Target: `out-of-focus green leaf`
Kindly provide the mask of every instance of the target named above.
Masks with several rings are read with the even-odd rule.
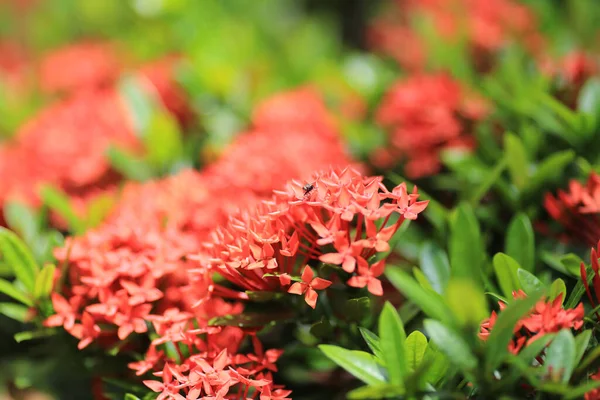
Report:
[[[544,364],[544,369],[549,376],[553,376],[559,373],[560,379],[563,383],[568,383],[575,366],[576,348],[575,339],[569,330],[565,329],[558,333],[547,349]]]
[[[123,77],[118,84],[119,95],[123,98],[131,116],[135,131],[140,135],[148,129],[154,112],[154,107],[153,99],[149,96],[148,91],[143,89],[141,82],[135,76],[129,75]]]
[[[482,272],[481,268],[484,257],[481,239],[481,234],[478,222],[471,206],[462,202],[457,208],[451,216],[450,230],[449,251],[451,270],[451,275],[456,278],[467,279],[471,280],[477,284],[482,284],[481,276]]]
[[[48,296],[52,290],[54,279],[55,272],[56,268],[54,264],[46,264],[42,269],[36,276],[35,285],[33,293],[35,299],[43,298]]]
[[[449,283],[447,290],[446,297],[447,303],[458,323],[462,326],[478,327],[482,320],[489,316],[489,313],[485,296],[482,290],[470,280],[452,279]]]
[[[53,211],[66,220],[70,231],[76,234],[82,234],[85,230],[85,225],[83,221],[75,212],[73,208],[69,197],[63,192],[58,189],[48,185],[46,185],[41,188],[40,195],[45,205],[46,205]]]
[[[419,254],[419,261],[421,270],[425,276],[426,276],[432,287],[437,293],[443,294],[450,278],[450,265],[446,253],[432,242],[428,242],[423,245]]]
[[[440,350],[448,357],[449,361],[455,365],[466,374],[471,374],[476,367],[478,363],[476,358],[467,342],[457,333],[447,327],[437,320],[425,319],[424,324],[425,328],[432,341],[434,341]]]
[[[434,290],[431,284],[427,278],[419,268],[413,267],[413,274],[415,278],[423,288],[430,291],[434,291]]]
[[[28,290],[32,292],[34,288],[34,280],[39,268],[33,256],[24,243],[12,232],[0,226],[0,251],[5,263],[11,267],[17,278]]]
[[[329,345],[320,345],[319,348],[324,354],[338,365],[351,374],[365,383],[371,385],[375,385],[386,382],[380,366],[373,355],[365,352],[348,350],[337,346]]]
[[[150,164],[162,169],[165,169],[168,165],[182,156],[183,152],[183,142],[177,121],[166,112],[156,112],[152,116],[148,130],[144,138],[146,153],[146,158]]]
[[[537,169],[533,175],[532,175],[528,185],[523,190],[528,194],[532,194],[548,187],[550,183],[557,181],[561,176],[566,167],[574,160],[576,155],[573,150],[567,150],[558,152],[551,155],[546,158],[539,164]]]
[[[506,158],[501,158],[498,162],[493,169],[489,170],[485,175],[482,182],[474,189],[471,197],[470,202],[473,206],[476,206],[490,189],[498,182],[504,170],[506,169],[508,162]]]
[[[0,303],[0,313],[8,317],[17,321],[24,322],[28,312],[29,308],[26,306],[14,303]]]
[[[404,330],[403,324],[394,307],[388,302],[386,302],[381,313],[379,320],[379,326],[380,346],[384,362],[388,372],[388,378],[391,383],[399,385],[403,382],[403,378],[407,375],[407,363],[405,349],[406,334]]]
[[[441,321],[447,321],[451,320],[451,313],[440,296],[433,292],[428,291],[424,289],[412,278],[398,267],[388,266],[385,273],[390,281],[403,295],[421,308],[424,313],[433,318],[439,319]]]
[[[522,288],[526,294],[530,294],[534,292],[538,291],[544,288],[543,284],[536,276],[521,268],[518,269],[517,275]]]
[[[578,365],[580,362],[586,350],[591,338],[592,331],[588,329],[581,332],[575,337],[576,352],[574,360],[574,365]]]
[[[581,89],[577,102],[578,110],[598,118],[600,111],[600,79],[594,77],[587,80]]]
[[[379,384],[373,385],[365,386],[355,389],[348,393],[348,399],[354,400],[365,399],[363,400],[377,399],[396,398],[401,396],[406,392],[403,386],[392,384]]]
[[[427,338],[419,331],[413,331],[406,339],[405,345],[405,349],[406,359],[408,371],[410,373],[414,372],[421,363],[425,355],[427,348]]]
[[[363,338],[375,356],[383,361],[383,356],[381,350],[379,337],[374,333],[367,329],[359,326],[359,330]]]
[[[530,272],[534,272],[535,254],[535,242],[533,228],[531,223],[527,215],[520,213],[513,218],[508,228],[505,241],[505,253],[515,259],[521,266],[521,267]]]
[[[358,298],[350,299],[346,301],[345,310],[345,319],[358,322],[364,319],[368,315],[369,315],[371,310],[370,301],[369,297],[362,297]]]
[[[565,393],[563,398],[566,400],[579,399],[587,393],[599,388],[600,388],[600,380],[593,380],[583,384],[575,388],[570,388],[567,393]]]
[[[54,335],[56,332],[56,330],[51,328],[38,329],[40,330],[20,332],[14,335],[14,338],[17,343],[20,343],[26,341],[42,338],[48,337]]]
[[[444,378],[449,368],[449,362],[447,358],[438,348],[433,342],[429,342],[424,357],[424,362],[427,368],[425,370],[423,379],[430,384],[434,385],[443,378]]]
[[[26,242],[33,239],[39,229],[38,220],[33,210],[29,207],[23,204],[14,202],[9,202],[4,205],[3,213],[9,227],[20,235]]]
[[[146,162],[138,157],[129,154],[125,151],[112,146],[107,150],[107,156],[112,167],[128,179],[138,181],[145,181],[149,179],[153,176],[152,170]]]
[[[508,170],[510,174],[512,182],[518,189],[526,186],[529,175],[529,164],[526,150],[519,137],[511,133],[508,132],[504,134],[504,140],[505,158],[506,156]]]
[[[536,293],[530,293],[525,299],[518,299],[508,304],[504,310],[499,313],[495,324],[486,342],[486,352],[485,365],[486,373],[492,374],[495,369],[501,364],[508,354],[508,345],[513,336],[513,331],[516,324],[522,317],[530,311],[542,295],[541,291]]]
[[[567,292],[566,286],[565,282],[561,279],[557,278],[552,284],[549,291],[549,300],[552,300],[551,301],[555,299],[560,295],[561,295],[562,303],[566,300]]]
[[[493,258],[493,265],[497,280],[504,295],[508,299],[512,299],[512,292],[521,289],[521,285],[517,273],[521,266],[511,257],[502,253],[497,253]]]

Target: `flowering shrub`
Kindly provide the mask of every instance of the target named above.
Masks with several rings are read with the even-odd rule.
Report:
[[[56,398],[149,400],[302,399],[441,399],[600,399],[599,303],[600,299],[600,86],[596,37],[600,6],[584,1],[442,0],[331,3],[282,0],[213,2],[201,1],[127,2],[9,1],[0,5],[0,125],[0,399]]]

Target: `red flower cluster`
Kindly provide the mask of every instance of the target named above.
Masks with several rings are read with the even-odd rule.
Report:
[[[556,60],[542,60],[540,64],[540,69],[543,74],[555,80],[557,95],[565,104],[575,109],[577,105],[577,101],[581,90],[586,81],[591,77],[597,74],[599,70],[599,65],[597,59],[581,51],[574,51]]]
[[[108,191],[112,193],[122,178],[112,169],[106,156],[107,149],[112,146],[134,151],[141,151],[141,142],[133,127],[130,111],[116,90],[112,88],[91,88],[108,79],[108,60],[98,73],[83,73],[76,91],[66,98],[42,110],[16,133],[13,139],[0,147],[0,205],[9,200],[16,200],[32,205],[39,205],[38,191],[41,184],[50,184],[59,188],[72,198],[77,210],[83,212],[91,199]],[[172,63],[161,61],[137,72],[137,76],[144,78],[148,92],[156,93],[167,109],[183,112],[181,91],[172,80],[167,79]],[[105,47],[93,48],[98,52]],[[68,90],[76,90],[74,85]],[[27,163],[23,160],[36,160]],[[90,90],[81,90],[85,87]]]
[[[397,10],[376,21],[370,31],[370,42],[374,48],[397,59],[405,67],[411,69],[422,69],[427,51],[425,44],[410,26],[411,22],[406,20],[405,15],[415,15],[432,20],[439,36],[450,42],[466,40],[481,66],[485,66],[488,56],[497,51],[512,39],[518,39],[534,52],[540,47],[542,40],[537,28],[535,17],[531,10],[524,5],[512,0],[397,0]]]
[[[579,330],[583,325],[584,310],[582,302],[575,309],[564,309],[562,305],[562,293],[552,301],[540,300],[534,307],[528,316],[521,319],[514,327],[514,336],[509,345],[509,349],[512,353],[516,354],[526,345],[538,339],[544,335],[550,333],[558,332],[563,329],[572,329]],[[497,315],[494,310],[489,319],[482,322],[479,336],[482,340],[486,340],[495,325],[497,319]],[[527,296],[524,292],[520,291],[512,294],[515,299]],[[501,311],[506,307],[505,303],[499,301],[499,306]]]
[[[350,163],[334,133],[321,135],[327,129],[332,129],[327,114],[319,114],[324,108],[322,104],[312,116],[305,114],[301,119],[292,112],[273,123],[281,124],[279,131],[271,123],[240,137],[214,165],[200,172],[188,171],[159,181],[127,185],[117,206],[102,226],[79,237],[69,239],[65,247],[56,252],[57,260],[68,263],[68,284],[61,295],[53,294],[53,303],[57,313],[46,321],[47,326],[61,326],[81,340],[80,348],[94,341],[105,345],[118,339],[123,340],[133,333],[146,333],[149,322],[159,337],[153,342],[144,359],[130,366],[140,375],[153,370],[163,381],[146,381],[147,386],[160,393],[161,398],[245,398],[283,399],[290,393],[272,384],[271,371],[280,352],[275,350],[263,351],[253,334],[234,328],[217,328],[207,326],[212,317],[242,312],[241,305],[224,301],[215,290],[211,275],[194,275],[191,282],[187,272],[197,266],[188,256],[199,251],[211,232],[240,207],[251,207],[275,187],[295,176],[308,177],[313,171],[326,168],[331,164],[346,165]],[[243,355],[237,354],[240,343],[248,336],[253,338],[255,354]],[[271,150],[288,144],[290,151],[286,155],[272,154]],[[178,353],[176,358],[163,348],[167,342],[174,345]],[[302,153],[304,140],[313,146],[309,157]],[[252,162],[247,163],[248,153],[253,156]]]
[[[325,289],[332,282],[319,278],[314,278],[313,270],[306,264],[317,261],[339,266],[348,278],[348,285],[356,287],[367,287],[372,294],[382,295],[381,282],[376,278],[383,273],[383,261],[373,263],[371,259],[378,254],[389,250],[388,241],[406,219],[415,219],[427,206],[427,201],[417,202],[418,192],[408,193],[403,183],[390,192],[382,185],[380,177],[364,177],[352,168],[315,174],[310,183],[306,185],[299,181],[291,181],[286,191],[276,191],[272,199],[263,201],[255,210],[232,217],[225,226],[216,229],[209,244],[209,258],[200,257],[202,268],[197,272],[201,275],[217,272],[241,291],[236,291],[218,284],[214,285],[213,292],[221,296],[242,299],[248,299],[246,291],[287,292],[295,294],[305,294],[306,303],[315,308],[317,295],[315,291]],[[399,217],[387,225],[395,212]],[[375,223],[379,220],[384,220],[380,225]],[[292,280],[297,281],[290,286]]]
[[[43,92],[51,94],[60,93],[73,93],[89,89],[93,90],[111,85],[119,76],[121,67],[114,50],[108,44],[93,42],[81,42],[51,51],[41,62],[39,74],[40,87]]]
[[[0,86],[2,89],[2,97],[6,96],[10,99],[23,95],[29,90],[28,85],[30,85],[30,72],[31,64],[27,53],[16,43],[9,41],[0,41]]]
[[[585,394],[584,396],[584,400],[600,400],[600,389],[593,389]],[[596,381],[600,380],[600,370],[590,376],[591,381],[592,379]]]
[[[550,216],[564,226],[571,235],[579,239],[590,246],[594,246],[600,238],[600,176],[595,173],[591,173],[586,184],[584,185],[575,180],[570,181],[568,192],[559,190],[556,196],[549,193],[545,195],[544,206]]]
[[[469,135],[471,122],[484,118],[487,112],[486,104],[480,99],[470,94],[457,82],[445,74],[419,75],[398,82],[392,86],[384,98],[377,112],[377,120],[379,124],[389,129],[391,146],[386,159],[400,158],[406,161],[406,175],[411,178],[417,178],[433,174],[439,171],[441,167],[439,156],[443,149],[458,147],[469,149],[475,145],[473,137]]]

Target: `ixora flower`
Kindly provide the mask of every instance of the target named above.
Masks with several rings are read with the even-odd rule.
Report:
[[[597,249],[593,248],[590,250],[591,267],[594,274],[592,278],[592,286],[594,290],[594,296],[592,296],[592,291],[590,287],[589,282],[588,276],[585,265],[584,266],[583,261],[580,265],[580,273],[581,279],[586,291],[586,293],[591,305],[596,308],[598,304],[597,303],[600,299],[600,265],[599,260],[600,242],[600,238],[597,245]],[[596,317],[600,322],[600,314],[596,311]]]
[[[243,300],[248,299],[247,291],[284,292],[304,295],[307,303],[314,308],[317,296],[316,291],[324,289],[331,284],[329,280],[314,276],[314,272],[307,264],[318,265],[324,263],[339,266],[339,273],[352,287],[367,287],[373,294],[380,295],[381,289],[374,279],[382,273],[383,263],[372,261],[375,256],[389,249],[388,241],[406,219],[414,219],[427,207],[428,201],[419,201],[416,189],[410,194],[403,183],[390,192],[383,186],[381,177],[365,177],[351,167],[315,174],[311,181],[314,189],[307,194],[302,181],[290,181],[286,190],[274,192],[272,199],[263,201],[253,212],[247,212],[231,217],[226,226],[217,228],[207,246],[207,255],[202,254],[196,257],[203,267],[190,273],[203,275],[216,272],[235,286],[237,290],[215,283],[211,291],[217,295]],[[290,287],[291,279],[297,281]]]
[[[405,161],[406,175],[411,178],[417,178],[433,174],[439,171],[441,167],[439,156],[441,150],[449,148],[472,149],[476,143],[470,133],[472,123],[483,118],[487,112],[487,106],[479,99],[471,95],[456,81],[445,74],[434,75],[417,75],[398,82],[389,89],[378,109],[376,117],[379,124],[389,130],[390,153]],[[428,104],[427,108],[421,105]]]
[[[579,330],[583,325],[584,310],[582,302],[573,309],[564,309],[562,305],[562,293],[553,300],[542,299],[537,303],[526,317],[521,318],[515,326],[513,331],[515,335],[509,344],[509,349],[512,353],[516,354],[526,345],[549,333],[558,332],[563,329],[572,329]],[[479,335],[482,340],[486,340],[493,329],[497,319],[497,315],[493,310],[491,317],[482,322]],[[523,291],[512,293],[515,299],[527,296]],[[499,306],[501,311],[506,307],[505,303],[499,301]]]
[[[114,50],[109,43],[104,43],[87,41],[69,45],[52,51],[45,56],[40,65],[39,77],[41,91],[48,93],[71,93],[82,90],[92,90],[110,85],[118,78],[121,68],[120,63]]]
[[[572,237],[576,237],[584,243],[590,246],[594,246],[600,238],[600,176],[595,173],[591,173],[586,183],[583,184],[575,180],[570,181],[568,191],[559,190],[556,196],[550,193],[546,194],[544,201],[544,206],[550,216],[564,227]]]

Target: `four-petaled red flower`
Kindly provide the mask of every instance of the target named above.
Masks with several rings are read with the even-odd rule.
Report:
[[[305,300],[308,305],[314,309],[316,306],[318,295],[316,290],[323,290],[330,286],[332,282],[318,277],[314,277],[314,272],[309,266],[305,266],[301,276],[302,282],[296,282],[288,289],[288,293],[300,295],[305,294]]]

